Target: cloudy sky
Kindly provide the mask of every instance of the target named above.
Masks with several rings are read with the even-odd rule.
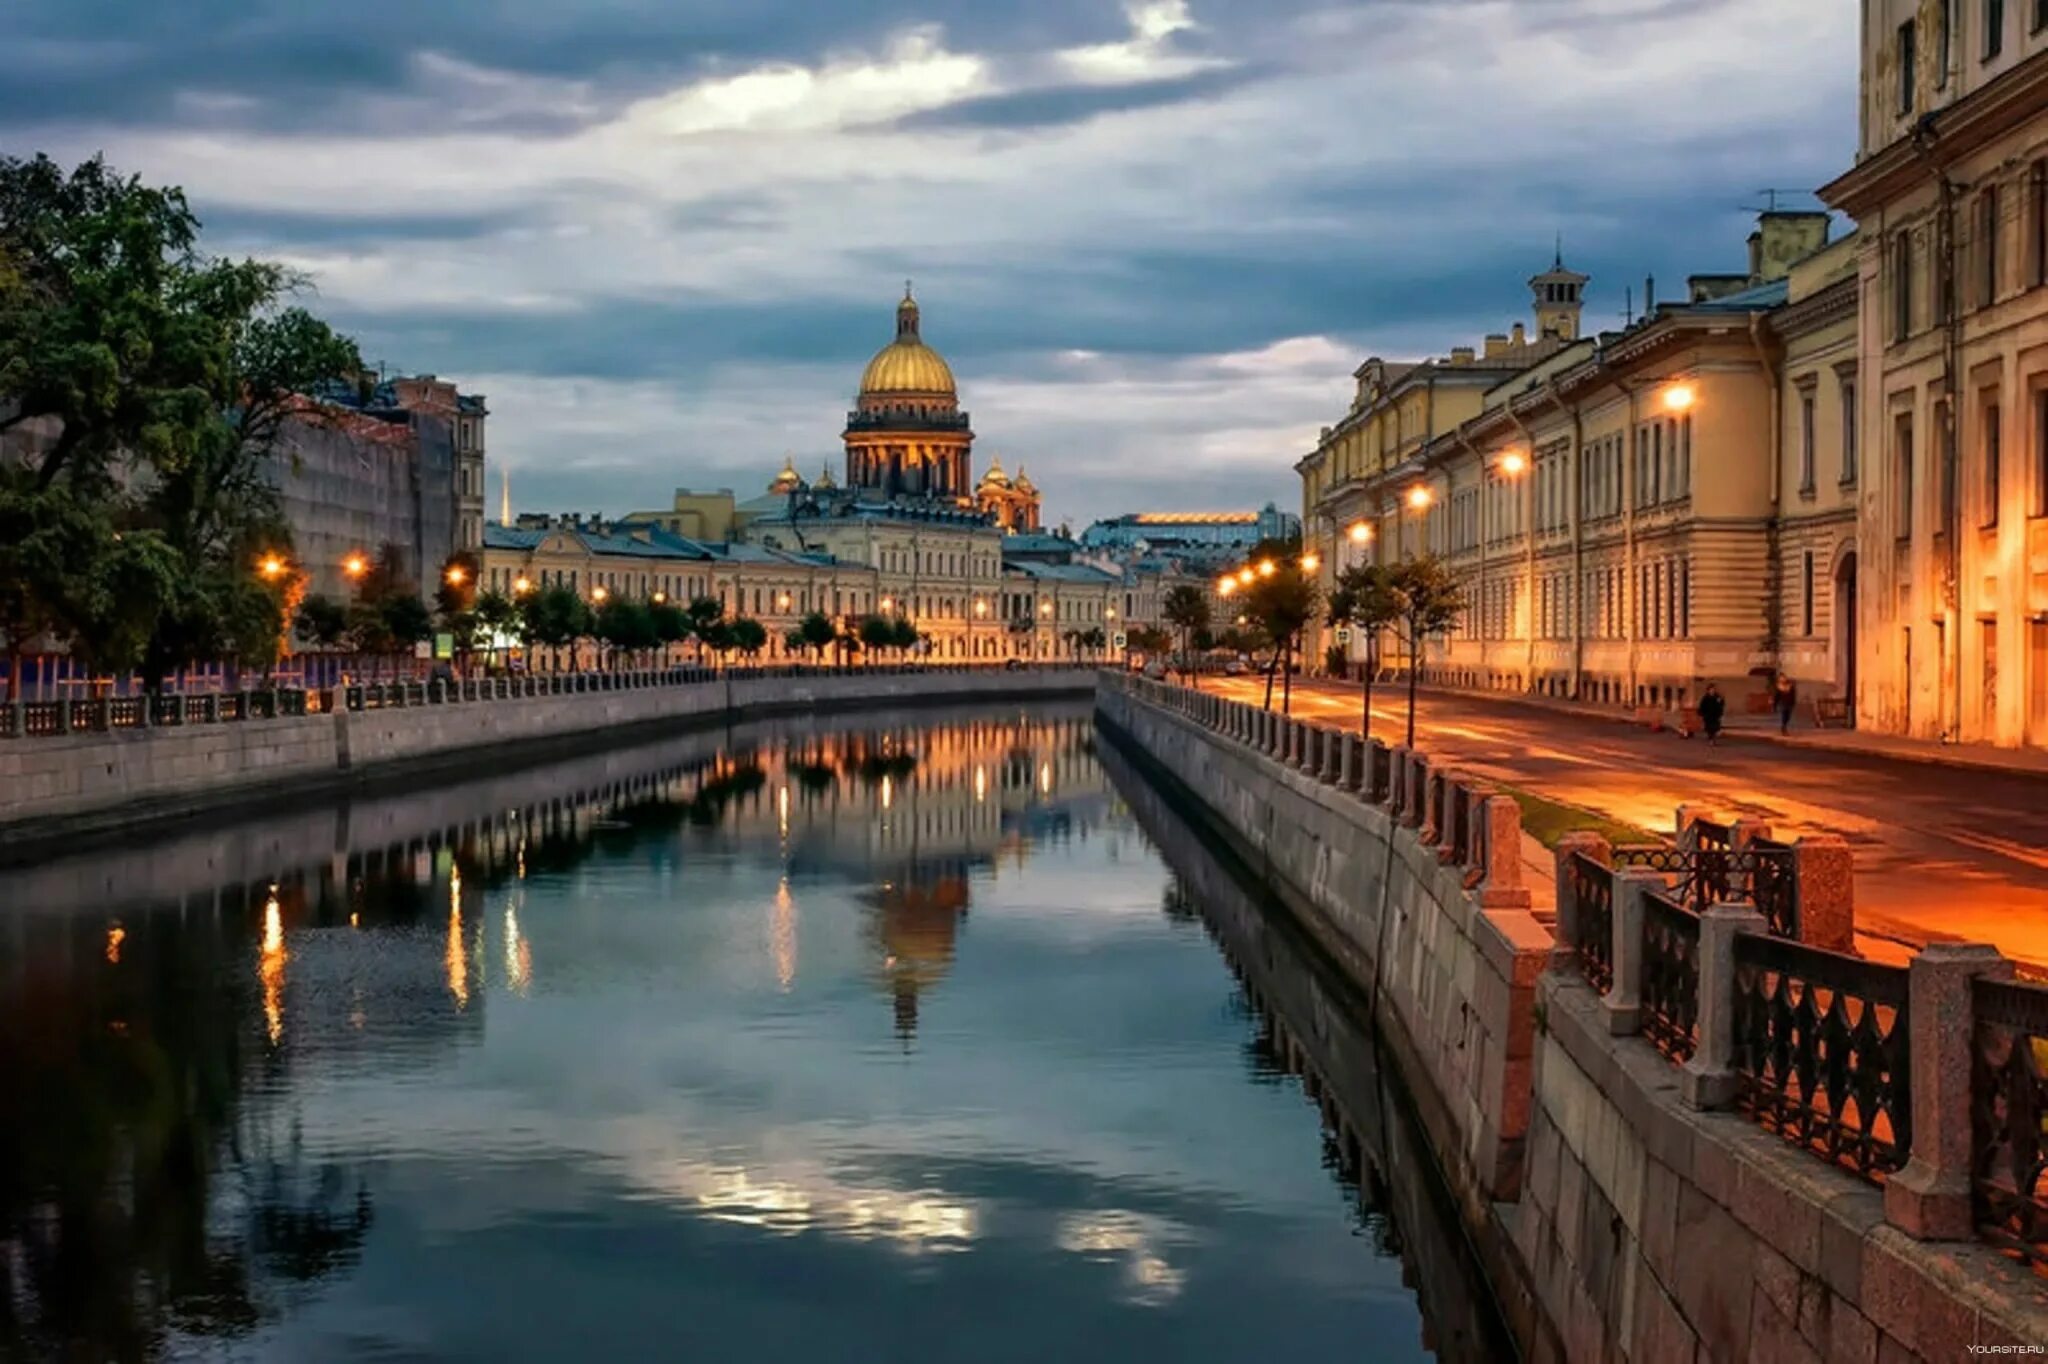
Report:
[[[0,52],[0,150],[76,159],[100,150],[122,169],[186,187],[216,249],[283,257],[316,282],[315,305],[389,367],[443,373],[491,399],[490,449],[522,509],[609,511],[664,504],[677,484],[758,490],[790,451],[811,471],[829,458],[863,363],[890,334],[903,279],[915,278],[929,338],[952,361],[986,456],[1028,464],[1056,521],[1145,507],[1208,508],[1296,498],[1292,464],[1342,408],[1359,359],[1438,353],[1527,316],[1524,285],[1562,232],[1568,262],[1593,274],[1591,322],[1619,323],[1625,285],[1741,266],[1747,214],[1763,187],[1809,189],[1846,167],[1854,148],[1856,5],[1844,0],[1268,0],[647,0],[9,0]]]

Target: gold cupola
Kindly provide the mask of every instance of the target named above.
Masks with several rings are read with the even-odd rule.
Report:
[[[908,286],[897,308],[897,330],[895,339],[875,354],[864,371],[859,391],[862,398],[883,395],[956,398],[955,380],[947,362],[923,341],[920,334],[920,310]]]

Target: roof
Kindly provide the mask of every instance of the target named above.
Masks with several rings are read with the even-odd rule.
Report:
[[[1127,519],[1131,524],[1144,525],[1256,525],[1261,515],[1257,512],[1154,512],[1133,514]]]
[[[487,522],[483,529],[483,548],[531,553],[550,537],[565,537],[577,541],[592,555],[651,559],[705,561],[723,557],[718,549],[656,527],[638,525],[621,534],[622,527],[603,527],[558,525],[545,528],[508,527],[496,522]]]
[[[1034,579],[1103,586],[1122,582],[1121,577],[1082,564],[1051,564],[1033,561],[1006,561],[1004,565],[1005,572],[1015,572]]]
[[[1007,534],[1003,537],[1002,548],[1005,553],[1019,553],[1072,552],[1078,547],[1073,540],[1044,531]]]
[[[1673,311],[1710,312],[1741,312],[1764,311],[1784,305],[1789,300],[1790,278],[1781,278],[1717,298],[1699,302],[1673,306]]]

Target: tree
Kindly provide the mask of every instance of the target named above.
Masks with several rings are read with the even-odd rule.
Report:
[[[1338,574],[1337,587],[1329,604],[1329,622],[1334,626],[1345,626],[1362,634],[1367,651],[1362,668],[1362,738],[1371,739],[1372,691],[1379,665],[1379,641],[1381,632],[1400,621],[1404,604],[1395,587],[1395,570],[1379,564],[1365,564],[1345,569]]]
[[[760,621],[747,617],[740,617],[733,620],[729,628],[731,647],[753,660],[768,641],[768,631]]]
[[[725,645],[717,645],[713,643],[715,633],[721,628],[725,613],[724,604],[720,599],[710,596],[700,596],[692,600],[686,609],[690,632],[699,642],[700,661],[706,648],[715,648],[722,652]]]
[[[484,643],[487,667],[500,639],[521,639],[524,633],[524,616],[518,605],[512,598],[495,591],[485,591],[476,597],[472,611],[477,631]]]
[[[322,409],[299,396],[361,364],[353,344],[286,299],[302,282],[276,263],[206,257],[197,246],[199,224],[179,190],[150,188],[91,159],[69,173],[41,156],[28,161],[0,157],[0,379],[8,395],[0,432],[27,422],[52,435],[32,448],[25,467],[30,486],[43,493],[61,489],[102,507],[122,545],[147,532],[158,541],[135,543],[97,567],[89,555],[65,563],[64,574],[87,586],[104,567],[124,576],[123,596],[110,599],[88,586],[67,608],[83,614],[45,626],[80,650],[97,647],[111,666],[138,666],[152,691],[170,670],[214,649],[233,648],[237,657],[272,659],[282,647],[296,581],[251,582],[257,554],[289,545],[266,466],[287,419],[317,420]],[[151,623],[139,652],[131,646],[140,619]],[[167,589],[160,601],[140,596],[154,585]]]
[[[593,634],[611,649],[610,666],[615,669],[621,652],[628,655],[653,647],[658,641],[647,604],[613,595],[605,600],[595,613]]]
[[[1407,700],[1406,743],[1414,746],[1416,692],[1423,642],[1452,628],[1467,607],[1461,587],[1450,569],[1433,554],[1402,562],[1392,570],[1391,584],[1409,653]]]
[[[1273,652],[1267,670],[1264,706],[1270,710],[1274,680],[1285,659],[1290,662],[1290,673],[1283,699],[1283,711],[1291,710],[1291,657],[1302,629],[1315,618],[1321,593],[1314,582],[1291,560],[1256,560],[1274,565],[1272,573],[1259,572],[1250,586],[1242,589],[1246,622],[1263,633]]]
[[[552,585],[526,598],[523,609],[525,636],[530,642],[548,647],[553,652],[572,645],[589,633],[590,628],[589,609],[577,593],[564,585]]]
[[[314,594],[304,598],[298,606],[293,623],[294,632],[303,642],[325,649],[336,649],[346,640],[348,633],[348,612],[344,604],[322,594]]]
[[[822,612],[812,612],[804,618],[791,633],[794,638],[792,642],[796,648],[813,650],[822,658],[826,650],[838,641],[839,633],[830,618]]]
[[[656,646],[662,650],[662,662],[665,667],[671,660],[671,647],[688,639],[691,634],[690,618],[683,608],[667,601],[660,601],[650,604],[649,616]]]
[[[891,623],[891,645],[902,654],[918,647],[925,639],[912,622],[905,617],[897,617]]]
[[[1169,589],[1162,600],[1162,617],[1179,632],[1182,668],[1184,679],[1190,675],[1192,662],[1191,654],[1194,632],[1207,629],[1211,620],[1210,604],[1204,590],[1191,584],[1180,584]]]
[[[1162,628],[1149,625],[1135,625],[1128,628],[1126,638],[1129,649],[1148,657],[1155,657],[1171,649],[1173,642],[1171,635]]]
[[[871,651],[878,651],[898,648],[894,623],[889,617],[878,615],[868,615],[860,621],[857,628],[857,636],[862,646]]]

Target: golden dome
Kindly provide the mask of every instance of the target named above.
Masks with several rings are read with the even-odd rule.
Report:
[[[769,486],[769,493],[774,494],[787,494],[801,487],[803,483],[801,477],[794,468],[792,458],[786,456],[784,466]]]
[[[1019,493],[1034,494],[1038,491],[1025,472],[1024,466],[1020,463],[1017,477],[1014,486]]]
[[[917,303],[907,290],[897,309],[897,335],[895,340],[876,353],[867,366],[860,385],[860,395],[903,394],[955,396],[956,392],[954,376],[943,358],[923,342],[919,334],[920,313]]]
[[[999,459],[993,459],[990,466],[981,479],[978,486],[985,489],[1009,489],[1012,483],[1003,470]]]

